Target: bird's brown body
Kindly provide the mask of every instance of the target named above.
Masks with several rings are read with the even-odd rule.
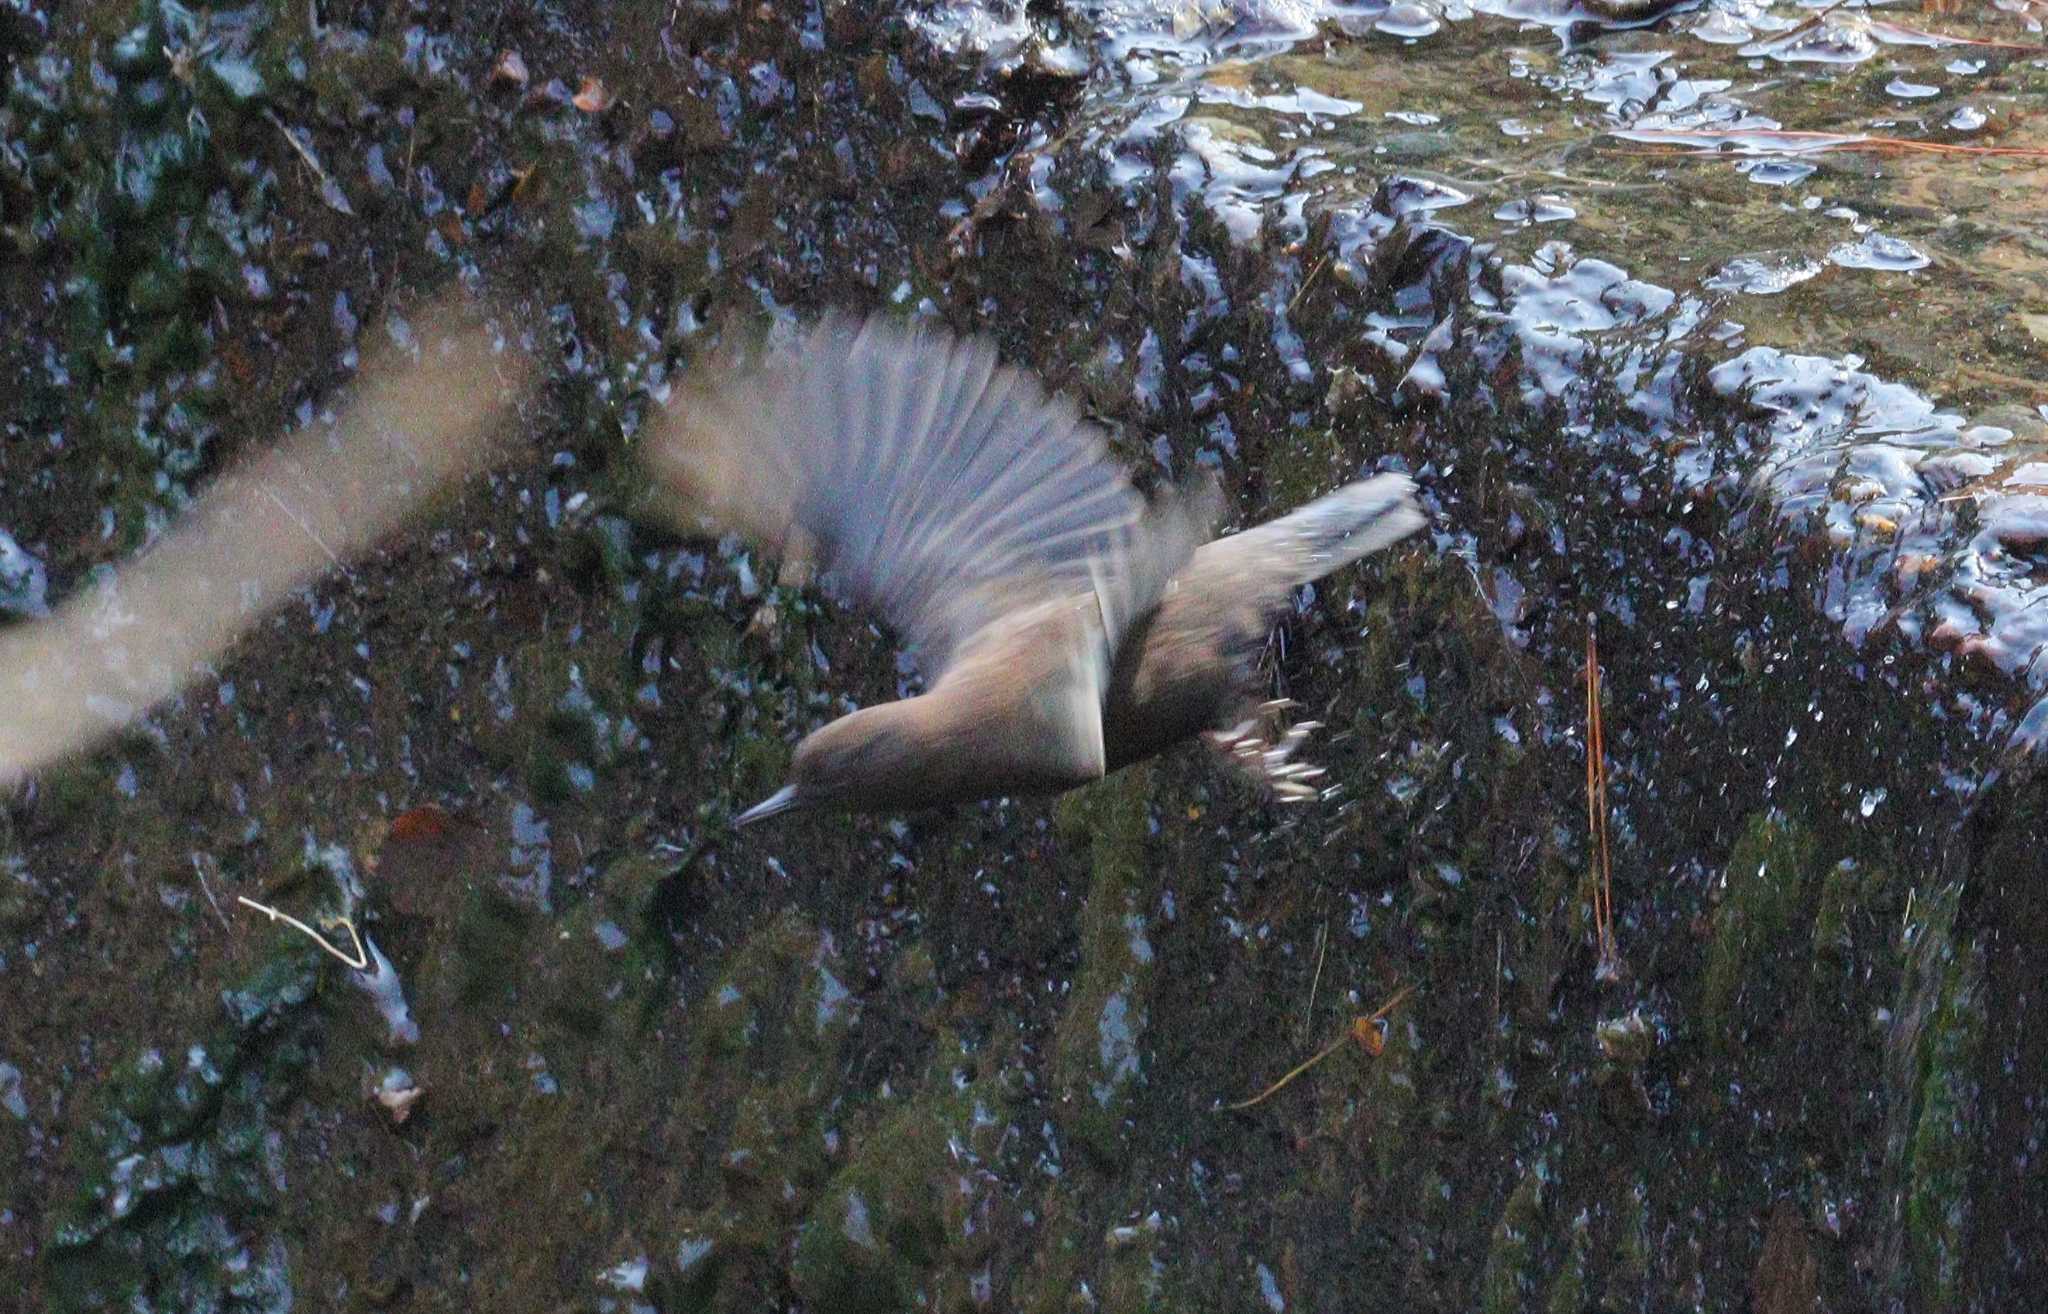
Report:
[[[997,366],[985,345],[905,332],[876,321],[829,320],[801,348],[752,373],[721,378],[675,402],[647,446],[653,469],[697,513],[779,550],[814,554],[847,594],[879,608],[915,648],[931,685],[924,694],[847,714],[799,743],[788,787],[741,817],[742,823],[796,806],[899,811],[1003,795],[1065,791],[1239,717],[1252,700],[1254,667],[1272,621],[1295,587],[1402,537],[1422,524],[1405,477],[1365,479],[1260,527],[1206,543],[1211,497],[1173,493],[1147,504],[1109,459],[1097,431],[1023,374]]]
[[[1119,658],[1105,715],[1105,734],[1111,745],[1109,770],[1143,760],[1187,738],[1227,723],[1243,711],[1272,622],[1268,607],[1247,602],[1243,585],[1241,536],[1232,535],[1201,546]]]

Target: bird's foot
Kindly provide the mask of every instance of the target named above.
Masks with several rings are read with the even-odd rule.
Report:
[[[1238,769],[1282,802],[1310,802],[1324,798],[1326,790],[1315,783],[1326,774],[1324,768],[1294,758],[1295,754],[1321,723],[1311,720],[1283,726],[1282,713],[1297,705],[1290,699],[1277,699],[1261,705],[1255,715],[1226,730],[1204,732],[1204,739]]]

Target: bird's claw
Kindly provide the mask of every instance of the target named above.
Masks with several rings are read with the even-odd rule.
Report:
[[[1226,730],[1205,732],[1204,738],[1228,761],[1283,802],[1313,802],[1325,797],[1328,789],[1311,784],[1328,774],[1324,768],[1308,762],[1295,760],[1295,754],[1322,722],[1302,721],[1280,731],[1277,738],[1272,737],[1264,723],[1277,720],[1278,714],[1296,705],[1292,700],[1280,699],[1260,705],[1257,715]]]

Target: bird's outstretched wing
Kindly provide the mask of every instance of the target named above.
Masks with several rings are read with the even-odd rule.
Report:
[[[396,347],[373,354],[362,370],[356,395],[333,426],[309,427],[219,478],[155,545],[100,586],[81,590],[46,619],[0,631],[0,792],[34,769],[112,733],[201,676],[277,601],[416,517],[433,496],[485,462],[510,401],[521,392],[532,366],[516,349],[495,347],[492,329],[459,327],[467,315],[452,298],[430,308],[415,321],[418,361]]]
[[[1195,544],[1190,533],[1157,534],[1158,522],[1107,450],[1100,430],[1019,370],[1001,366],[988,343],[871,319],[832,316],[797,346],[744,371],[715,371],[683,388],[648,431],[644,459],[688,511],[784,554],[811,556],[842,595],[875,609],[913,649],[927,678],[936,682],[972,637],[1006,614],[1049,599],[1097,591],[1112,652],[1122,628],[1145,613]]]

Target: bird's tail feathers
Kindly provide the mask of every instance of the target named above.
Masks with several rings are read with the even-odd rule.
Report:
[[[1293,584],[1308,583],[1401,540],[1424,526],[1427,520],[1414,499],[1414,484],[1406,475],[1384,474],[1353,483],[1247,532],[1245,536],[1258,535],[1287,556],[1296,572]]]

